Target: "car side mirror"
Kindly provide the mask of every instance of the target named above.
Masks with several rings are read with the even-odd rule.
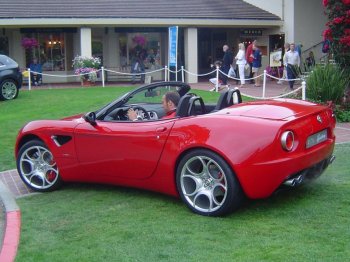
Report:
[[[83,117],[84,120],[94,126],[96,125],[96,116],[95,112],[90,112],[86,113]]]

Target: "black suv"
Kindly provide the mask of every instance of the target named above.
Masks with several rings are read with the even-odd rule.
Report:
[[[15,99],[18,95],[19,91],[19,87],[20,89],[22,85],[22,73],[20,72],[18,64],[15,61],[8,57],[4,55],[0,55],[0,100],[6,100]]]

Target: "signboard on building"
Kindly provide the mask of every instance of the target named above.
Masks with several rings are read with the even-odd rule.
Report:
[[[178,26],[171,26],[173,27],[169,27],[169,67],[172,66],[176,67],[176,71],[177,69],[177,54],[178,36]]]
[[[247,28],[245,29],[241,29],[240,32],[240,36],[243,37],[247,37],[262,36],[262,29],[255,29]]]

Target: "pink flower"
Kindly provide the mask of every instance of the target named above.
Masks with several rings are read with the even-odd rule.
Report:
[[[323,5],[325,8],[328,4],[328,0],[323,0]]]
[[[340,24],[344,21],[344,17],[336,17],[335,19],[334,17],[333,23],[336,24]]]
[[[31,48],[39,46],[39,45],[38,41],[34,38],[32,38],[24,37],[21,42],[22,47],[26,49],[31,49]]]
[[[342,2],[346,5],[350,5],[350,0],[342,0]]]

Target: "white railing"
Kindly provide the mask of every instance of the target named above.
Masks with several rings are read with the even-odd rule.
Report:
[[[263,83],[262,96],[260,97],[252,96],[241,92],[242,95],[252,98],[257,99],[278,98],[285,97],[297,92],[301,89],[302,91],[302,100],[306,100],[306,84],[305,79],[301,78],[292,79],[288,79],[278,78],[268,74],[265,69],[262,74],[259,75],[252,78],[245,78],[245,80],[253,80],[260,77],[263,77]],[[87,73],[76,75],[78,74],[70,75],[55,75],[32,71],[28,68],[27,70],[28,74],[28,89],[31,90],[31,86],[30,75],[32,73],[38,74],[43,76],[56,77],[63,78],[80,77],[94,73],[101,72],[102,87],[105,87],[105,72],[121,75],[133,76],[148,75],[155,74],[153,73],[164,71],[164,81],[168,81],[170,78],[170,73],[176,74],[176,82],[177,80],[177,74],[181,71],[181,81],[185,83],[185,73],[189,75],[200,77],[204,76],[208,76],[215,73],[216,77],[215,90],[217,93],[219,90],[219,77],[220,73],[233,80],[240,81],[240,78],[232,77],[221,71],[219,67],[208,73],[202,74],[193,73],[187,70],[182,66],[180,70],[174,71],[171,70],[166,66],[162,68],[148,72],[143,72],[131,73],[121,72],[103,68],[104,67],[94,72]],[[302,85],[298,88],[290,91],[290,92],[280,95],[281,96],[266,97],[266,83],[267,77],[281,81],[302,81]]]

